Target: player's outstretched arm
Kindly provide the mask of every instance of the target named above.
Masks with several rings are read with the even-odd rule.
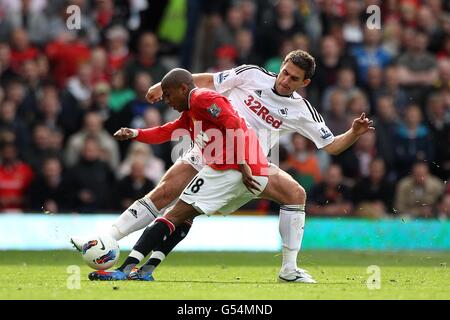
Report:
[[[355,119],[352,124],[352,127],[346,132],[340,135],[335,137],[335,140],[324,148],[327,152],[333,155],[339,154],[347,149],[357,141],[359,137],[367,132],[375,129],[373,126],[373,121],[366,117],[365,113],[362,113],[360,117]]]
[[[214,83],[213,74],[211,73],[200,73],[198,74],[193,74],[192,77],[193,75],[194,82],[197,87],[204,88],[214,89]],[[162,95],[163,95],[161,87],[161,83],[160,82],[150,87],[146,95],[146,100],[150,103],[155,103],[161,100],[162,100]]]
[[[119,141],[123,141],[134,138],[138,135],[138,130],[129,128],[122,127],[114,133],[114,138],[118,140]]]
[[[117,131],[114,136],[117,140],[122,141],[130,139],[135,139],[140,142],[150,144],[160,144],[171,140],[176,139],[184,135],[189,135],[188,127],[187,123],[188,117],[183,113],[181,117],[174,121],[170,122],[158,127],[149,128],[145,129],[140,129],[122,128]]]

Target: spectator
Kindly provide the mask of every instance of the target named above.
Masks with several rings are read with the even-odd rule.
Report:
[[[66,84],[68,79],[76,74],[81,64],[88,62],[91,53],[85,39],[72,32],[65,30],[59,34],[57,38],[47,44],[45,48],[45,52],[50,64],[53,77],[59,87],[63,88]]]
[[[370,108],[367,96],[360,90],[356,90],[351,97],[348,102],[348,106],[347,107],[350,120],[359,117],[363,112],[367,115],[371,114]]]
[[[57,87],[51,84],[47,84],[41,88],[38,104],[38,108],[37,121],[45,124],[53,130],[59,130],[63,128],[65,132],[65,134],[70,135],[77,131],[81,124],[82,118],[82,111],[75,106],[69,103],[65,104],[59,96]]]
[[[136,159],[142,160],[144,164],[144,174],[146,178],[150,180],[156,185],[160,180],[163,176],[165,171],[165,166],[164,162],[160,159],[154,156],[149,146],[138,142],[133,142],[128,149],[128,152],[126,157],[122,163],[118,171],[118,176],[121,180],[126,176],[130,175],[132,170],[132,166]]]
[[[106,82],[110,81],[110,75],[111,71],[108,62],[108,58],[106,50],[101,47],[97,47],[92,49],[91,53],[90,62],[92,69],[92,76],[91,83],[95,85],[100,82]]]
[[[150,147],[154,156],[164,161],[167,169],[173,164],[172,159],[172,142],[169,141],[165,143],[154,145],[150,145]],[[151,128],[163,125],[162,118],[160,112],[153,108],[149,108],[145,111],[144,116],[145,128]]]
[[[108,103],[112,111],[117,112],[122,111],[126,104],[132,101],[136,96],[135,92],[126,85],[126,81],[125,74],[123,70],[119,70],[112,74],[111,85],[112,89],[110,94]]]
[[[220,19],[217,26],[217,27],[212,30],[212,40],[206,46],[205,50],[207,54],[207,58],[205,62],[205,67],[206,69],[213,66],[216,62],[212,59],[216,54],[217,50],[221,47],[225,47],[234,46],[236,43],[236,38],[239,31],[245,28],[243,12],[240,9],[238,5],[232,6],[227,10],[224,23]],[[253,39],[246,39],[252,41]],[[253,38],[252,33],[251,36]]]
[[[103,127],[103,122],[101,116],[96,112],[87,112],[84,118],[84,126],[80,131],[69,137],[65,152],[65,159],[66,165],[70,167],[78,163],[81,156],[82,151],[86,144],[85,140],[89,137],[91,140],[95,138],[99,146],[99,153],[98,158],[108,163],[111,169],[116,170],[119,166],[120,156],[118,143]]]
[[[434,161],[433,152],[433,145],[429,128],[422,123],[422,113],[418,105],[412,104],[407,107],[405,114],[405,119],[396,130],[395,139],[395,146],[394,151],[396,159],[396,170],[400,177],[406,175],[412,167],[412,164],[418,160],[425,160],[429,162]]]
[[[431,169],[432,173],[444,180],[450,176],[450,109],[445,104],[443,96],[437,92],[429,96],[426,107],[426,114],[427,123],[431,131],[432,139],[434,143],[435,151],[435,160]]]
[[[45,210],[53,213],[57,213],[71,211],[68,201],[69,192],[67,183],[67,179],[63,171],[62,163],[58,157],[49,157],[43,161],[42,168],[42,173],[32,182],[28,192],[27,193],[29,203],[28,208],[33,211],[40,211]]]
[[[414,164],[411,175],[408,176],[400,180],[397,186],[395,197],[395,209],[399,214],[412,217],[432,217],[437,204],[444,191],[444,184],[437,178],[429,174],[429,170],[427,164],[419,162]]]
[[[136,74],[134,85],[134,91],[136,95],[135,99],[131,100],[123,109],[120,114],[120,118],[121,122],[120,126],[130,126],[134,128],[140,128],[144,127],[144,123],[143,118],[144,113],[147,108],[156,108],[160,113],[166,107],[165,104],[160,103],[149,105],[145,97],[148,89],[153,83],[153,80],[148,73],[142,72]]]
[[[321,97],[326,88],[336,85],[338,78],[338,72],[343,69],[347,69],[356,70],[356,63],[353,57],[344,54],[336,39],[331,36],[325,36],[321,39],[320,52],[317,61],[316,71],[314,77],[314,81],[312,81],[310,90],[316,91],[315,96]]]
[[[38,172],[41,170],[44,160],[50,156],[55,157],[62,157],[62,149],[54,149],[52,143],[53,132],[51,128],[41,123],[39,123],[33,128],[31,145],[25,150],[24,155],[24,160],[32,167],[34,171]]]
[[[25,103],[28,107],[32,107],[37,105],[37,101],[39,93],[43,86],[43,82],[40,76],[37,62],[37,58],[33,60],[28,60],[23,63],[20,69],[20,75],[23,80],[25,88],[25,98],[24,96]],[[23,113],[29,113],[36,112],[36,109],[30,110],[23,110]],[[30,114],[27,118],[33,118]]]
[[[446,194],[444,194],[438,205],[437,210],[437,216],[441,219],[449,219],[450,217],[450,194],[448,193]]]
[[[0,131],[8,130],[14,132],[17,142],[17,146],[21,153],[28,145],[29,140],[28,131],[26,125],[17,115],[17,108],[16,104],[7,100],[5,100],[0,103]]]
[[[66,88],[67,90],[65,93],[65,100],[69,103],[80,109],[87,109],[91,103],[92,89],[93,91],[92,72],[93,72],[91,64],[86,62],[79,65],[78,67],[77,74],[69,78]]]
[[[124,210],[130,206],[135,200],[143,197],[155,187],[155,184],[150,180],[148,178],[145,173],[146,169],[146,161],[141,158],[136,158],[130,162],[130,172],[123,179],[118,182],[117,191],[118,208],[121,210]]]
[[[358,162],[358,177],[368,177],[370,172],[370,165],[373,161],[377,155],[376,144],[376,135],[374,131],[371,131],[366,134],[358,139],[355,144],[352,151],[355,155]]]
[[[225,45],[216,49],[214,54],[215,60],[214,66],[207,71],[213,73],[222,71],[230,69],[236,67],[236,62],[238,57],[238,53],[235,47],[230,45]]]
[[[389,180],[393,180],[396,178],[395,165],[396,158],[393,151],[396,147],[395,136],[396,138],[396,132],[400,124],[398,118],[394,103],[393,97],[389,95],[383,95],[378,98],[376,110],[377,110],[376,116],[374,122],[376,137],[376,145],[379,157],[381,157],[385,161],[387,174]]]
[[[262,59],[259,54],[255,50],[255,46],[254,42],[253,33],[248,29],[243,28],[237,31],[235,37],[235,42],[237,53],[238,51],[237,58],[237,62],[236,60],[237,65],[246,64],[252,64],[259,65],[262,63]],[[276,72],[280,71],[278,69]]]
[[[353,206],[351,202],[351,189],[342,184],[343,180],[342,172],[340,167],[332,163],[324,176],[324,181],[313,188],[309,196],[309,203],[306,211],[313,215],[323,215],[327,216],[344,215],[352,215],[353,211]]]
[[[30,166],[23,162],[18,157],[18,151],[16,147],[13,143],[3,143],[0,147],[1,164],[0,165],[0,211],[7,212],[11,212],[22,211],[25,207],[25,196],[34,175],[33,171]]]
[[[267,59],[276,55],[281,43],[284,39],[292,38],[297,33],[304,32],[304,28],[296,7],[296,4],[294,0],[281,0],[276,3],[273,13],[273,15],[260,31],[258,38],[259,45],[259,52],[263,53],[263,58]]]
[[[11,49],[9,45],[9,44],[0,42],[0,85],[4,87],[13,79],[18,76],[17,75],[17,74],[13,69],[11,65]]]
[[[158,39],[155,34],[148,32],[141,34],[139,39],[137,56],[133,58],[126,64],[127,83],[134,83],[136,80],[136,75],[143,72],[147,73],[155,82],[159,82],[167,72],[168,70],[162,63],[158,58],[159,44]]]
[[[368,176],[362,178],[353,188],[353,200],[355,204],[355,214],[359,216],[375,218],[381,218],[385,216],[385,214],[392,211],[394,192],[394,184],[387,180],[384,161],[380,158],[375,158],[371,161]]]
[[[436,60],[434,56],[426,51],[428,43],[428,37],[424,32],[416,31],[414,35],[414,40],[409,45],[406,52],[400,56],[398,60],[399,70],[399,76],[400,84],[404,86],[408,86],[408,92],[418,103],[423,102],[427,87],[431,87],[438,79],[438,74]]]
[[[72,196],[71,202],[73,210],[80,212],[96,212],[111,209],[111,192],[110,188],[114,182],[114,176],[108,164],[102,160],[102,150],[100,144],[94,136],[88,136],[82,142],[82,146],[80,158],[68,172],[69,186],[68,194]]]
[[[129,33],[123,26],[117,25],[108,29],[106,33],[108,53],[108,64],[112,71],[116,72],[122,69],[131,57],[128,47]]]
[[[11,33],[11,67],[15,72],[19,72],[21,66],[25,61],[29,60],[36,59],[39,53],[38,49],[36,47],[32,46],[29,40],[27,32],[24,29],[18,28]]]
[[[345,12],[343,29],[343,33],[345,41],[350,45],[357,45],[362,43],[363,39],[363,31],[361,19],[361,15],[363,8],[362,3],[357,0],[352,0],[348,1],[345,1]]]
[[[356,47],[352,50],[352,53],[355,58],[357,62],[358,68],[358,73],[359,83],[364,86],[368,83],[368,73],[369,67],[373,66],[377,66],[383,68],[387,66],[391,62],[392,58],[388,52],[382,47],[380,43],[382,34],[380,30],[376,29],[372,29],[364,28],[364,45]]]
[[[45,43],[48,39],[48,34],[49,30],[47,22],[47,18],[45,15],[44,8],[37,8],[36,6],[32,7],[32,1],[27,0],[17,1],[21,3],[18,7],[14,7],[9,10],[6,15],[6,23],[9,30],[13,29],[20,28],[27,32],[29,35],[31,42],[41,45]]]
[[[271,72],[278,73],[284,60],[284,57],[290,52],[294,50],[294,45],[292,39],[288,38],[287,38],[280,42],[279,51],[277,55],[273,57],[272,57],[265,62],[264,66],[267,70]]]
[[[343,133],[348,129],[350,122],[348,116],[346,102],[346,93],[341,90],[335,90],[330,96],[330,110],[324,113],[325,122],[330,130],[336,135]]]
[[[368,97],[370,109],[370,114],[374,114],[375,105],[376,93],[382,88],[383,84],[383,69],[378,66],[370,66],[368,69],[368,79],[366,87],[364,89],[366,96]]]
[[[377,100],[382,96],[388,95],[393,97],[393,102],[395,107],[400,115],[404,115],[404,110],[408,102],[408,97],[406,92],[400,85],[398,66],[394,65],[391,65],[384,69],[384,78],[382,82],[383,83],[381,88],[379,88],[373,93],[374,99],[371,105],[373,114],[377,114],[376,113]]]
[[[304,137],[298,133],[294,133],[291,138],[293,150],[292,154],[289,158],[288,162],[291,167],[298,173],[299,177],[299,182],[307,192],[311,189],[313,185],[319,183],[321,180],[321,174],[319,165],[319,161],[316,155],[312,150],[311,146],[308,140]]]
[[[421,6],[417,13],[417,24],[419,28],[425,32],[430,40],[428,47],[429,51],[436,53],[439,49],[444,39],[444,34],[441,28],[439,23],[439,19],[435,19],[432,12],[431,8],[427,6]]]
[[[98,113],[101,117],[104,124],[104,128],[112,135],[115,133],[120,126],[120,122],[119,115],[113,111],[109,104],[110,98],[110,87],[107,81],[103,82],[98,82],[94,87],[93,93],[92,104],[89,111],[94,111]]]
[[[325,91],[323,97],[322,101],[322,105],[323,111],[328,111],[330,108],[330,96],[334,91],[339,90],[345,94],[345,105],[352,98],[355,93],[359,91],[355,84],[355,74],[353,70],[349,68],[344,68],[337,71],[337,78],[336,85],[328,87]]]

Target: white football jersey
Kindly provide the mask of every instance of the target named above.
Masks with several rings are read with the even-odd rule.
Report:
[[[277,75],[255,65],[243,65],[232,69],[220,72],[214,74],[214,84],[216,91],[226,96],[251,127],[257,132],[260,143],[266,155],[269,151],[279,140],[279,135],[283,135],[297,132],[314,142],[319,150],[334,141],[334,136],[325,123],[318,111],[305,99],[295,92],[288,97],[277,94],[274,88]]]

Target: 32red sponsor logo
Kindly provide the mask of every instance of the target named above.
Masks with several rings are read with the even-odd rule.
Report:
[[[251,110],[269,124],[273,126],[275,128],[279,128],[283,122],[283,121],[277,119],[270,114],[268,109],[264,106],[257,100],[251,95],[249,95],[246,101],[245,99],[244,102],[249,108]]]

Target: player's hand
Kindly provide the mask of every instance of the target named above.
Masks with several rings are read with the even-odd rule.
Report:
[[[366,117],[365,113],[362,113],[361,116],[353,121],[352,128],[355,135],[359,137],[360,136],[371,130],[376,130],[373,126],[373,121]]]
[[[162,100],[162,96],[163,94],[160,83],[158,83],[149,88],[146,95],[146,99],[150,104],[155,103],[161,100]]]
[[[256,180],[253,178],[251,170],[248,164],[244,162],[243,164],[240,164],[240,167],[242,175],[243,182],[244,184],[250,192],[255,193],[253,190],[260,192],[260,188],[261,184]]]
[[[138,133],[138,130],[129,128],[126,128],[122,127],[121,129],[117,130],[114,134],[115,139],[119,140],[117,141],[122,141],[130,139],[137,137]]]

